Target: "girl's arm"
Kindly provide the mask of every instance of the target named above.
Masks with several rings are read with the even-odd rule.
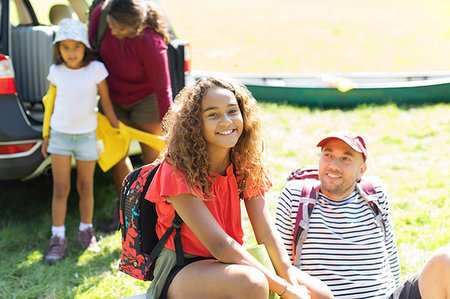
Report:
[[[113,107],[111,101],[107,84],[106,79],[102,80],[97,86],[99,95],[100,95],[100,101],[103,111],[108,119],[112,127],[116,128],[117,130],[119,127],[118,120]]]
[[[261,195],[257,197],[246,199],[245,202],[247,213],[255,234],[258,244],[264,244],[267,250],[271,260],[278,275],[286,279],[289,283],[287,290],[288,292],[298,292],[303,290],[305,285],[313,298],[334,298],[326,284],[314,278],[294,267],[291,263],[289,257],[279,234],[276,229],[265,199]]]
[[[269,289],[279,294],[283,293],[286,287],[286,281],[269,270],[258,261],[222,229],[210,212],[202,200],[190,194],[182,194],[166,198],[173,206],[184,222],[192,231],[211,254],[218,260],[224,263],[246,265],[254,267],[260,270],[267,278],[269,285]],[[292,293],[293,289],[291,284],[283,298],[309,298],[307,292],[299,293],[299,288],[296,289],[296,294]]]
[[[256,240],[258,244],[263,244],[265,245],[276,271],[279,275],[285,278],[291,283],[295,283],[294,277],[289,277],[289,270],[291,267],[291,263],[283,243],[277,232],[265,199],[261,196],[256,197],[244,200],[250,222],[254,231]]]

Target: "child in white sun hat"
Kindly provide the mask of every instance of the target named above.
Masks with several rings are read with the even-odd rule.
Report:
[[[76,185],[79,197],[80,222],[78,236],[78,240],[83,249],[98,251],[99,247],[94,235],[92,223],[94,202],[93,193],[93,178],[96,161],[98,157],[96,135],[97,119],[96,112],[98,101],[96,94],[100,94],[100,102],[104,113],[113,127],[118,128],[118,121],[112,106],[106,81],[108,73],[103,63],[95,60],[88,40],[86,26],[78,20],[68,18],[61,21],[52,47],[54,54],[54,64],[50,66],[48,78],[51,88],[56,88],[56,96],[49,124],[50,130],[44,124],[42,154],[47,158],[47,152],[51,154],[53,182],[52,211],[52,237],[44,259],[45,263],[52,264],[57,262],[63,258],[67,242],[65,235],[65,220],[67,205],[67,200],[70,189],[71,158],[74,154],[77,166],[77,180]]]

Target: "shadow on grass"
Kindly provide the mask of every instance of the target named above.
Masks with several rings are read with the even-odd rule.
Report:
[[[406,111],[413,109],[420,108],[432,107],[438,105],[446,105],[450,104],[450,99],[446,101],[441,101],[418,103],[400,103],[389,101],[385,101],[378,103],[363,103],[359,105],[347,105],[343,106],[337,105],[302,105],[297,102],[293,102],[285,101],[275,102],[262,100],[258,100],[258,102],[266,104],[274,104],[287,106],[301,109],[305,109],[308,111],[331,111],[335,110],[346,111],[351,111],[356,109],[365,108],[380,108],[388,106],[394,106],[401,110]]]
[[[52,179],[51,175],[44,175],[29,181],[0,181],[0,203],[1,207],[0,214],[0,259],[2,263],[0,270],[0,294],[6,298],[55,298],[72,297],[70,293],[72,289],[86,283],[91,287],[104,272],[113,272],[112,265],[116,264],[120,256],[121,247],[119,234],[104,235],[97,233],[102,249],[100,253],[83,252],[77,241],[77,234],[79,222],[78,197],[76,190],[76,170],[71,172],[71,190],[68,200],[66,222],[66,234],[68,241],[66,255],[62,261],[53,266],[45,265],[42,260],[48,245],[51,232],[51,213]],[[97,167],[94,180],[94,196],[95,200],[94,217],[94,228],[97,222],[105,222],[111,219],[111,212],[114,204],[115,192],[113,181],[110,173],[104,173]]]
[[[73,289],[85,289],[94,286],[106,275],[113,275],[116,271],[120,254],[120,240],[109,235],[109,238],[113,238],[112,242],[116,241],[117,245],[113,247],[109,246],[105,247],[103,245],[100,253],[83,252],[77,243],[76,238],[72,237],[68,237],[68,245],[65,256],[62,261],[54,265],[47,265],[42,262],[48,241],[47,238],[38,244],[31,242],[25,245],[25,248],[9,247],[5,250],[2,245],[0,256],[4,262],[1,271],[0,269],[1,293],[7,298],[12,298],[16,296],[20,298],[58,298],[73,297]]]
[[[12,181],[0,181],[0,204],[2,208],[0,211],[0,228],[3,228],[9,221],[33,221],[44,217],[50,219],[52,191],[52,178],[51,174],[47,174],[28,181],[10,180]],[[106,214],[110,214],[113,199],[115,198],[115,194],[112,176],[109,172],[103,173],[97,165],[95,172],[94,183],[94,222],[97,220],[105,220],[111,216]],[[76,189],[76,170],[72,170],[71,177],[71,188],[68,200],[67,213],[67,218],[78,217],[78,195]],[[109,209],[108,213],[103,212],[104,208]]]

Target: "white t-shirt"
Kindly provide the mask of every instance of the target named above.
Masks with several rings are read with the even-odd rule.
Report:
[[[108,73],[104,64],[98,61],[92,61],[90,64],[79,69],[70,69],[63,64],[59,65],[51,65],[49,69],[49,74],[47,78],[51,84],[56,85],[56,95],[54,109],[50,122],[50,126],[53,130],[64,133],[73,134],[81,134],[90,132],[95,130],[97,126],[97,118],[96,113],[98,101],[97,94],[97,85],[107,77]]]

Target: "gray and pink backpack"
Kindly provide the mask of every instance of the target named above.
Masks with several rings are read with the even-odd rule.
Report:
[[[293,237],[293,261],[294,265],[298,265],[300,261],[302,246],[307,237],[309,226],[309,219],[315,204],[318,198],[320,183],[318,176],[318,170],[317,166],[305,166],[293,171],[292,171],[287,180],[304,180],[304,183],[301,192],[299,205],[295,225]],[[379,203],[378,197],[376,195],[376,191],[372,183],[368,180],[363,178],[357,183],[356,187],[361,196],[367,203],[373,212],[376,222],[381,228],[386,239],[385,224],[382,217],[382,209]]]

